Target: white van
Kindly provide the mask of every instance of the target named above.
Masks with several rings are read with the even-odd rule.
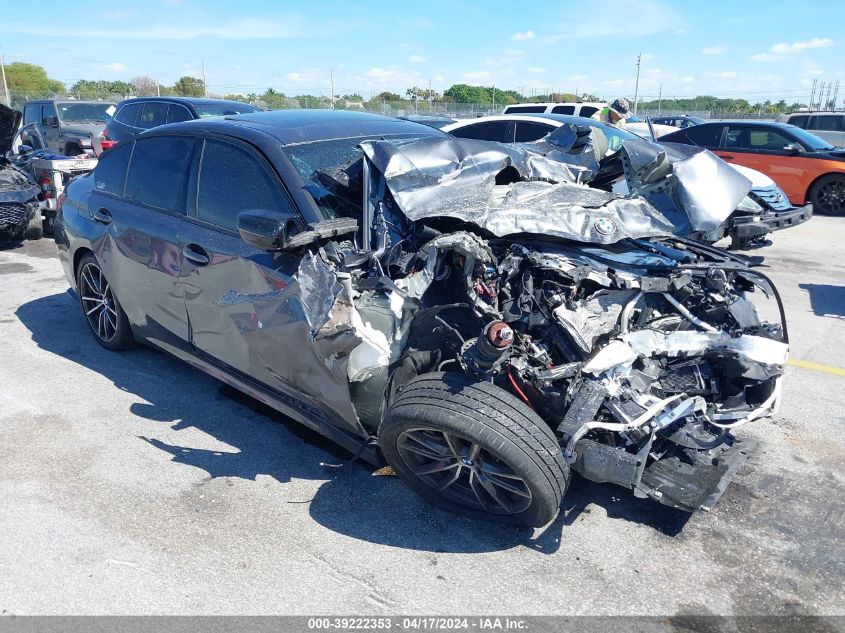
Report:
[[[570,115],[590,118],[608,104],[597,102],[565,102],[563,103],[536,103],[511,105],[504,108],[501,114],[515,114],[548,113]],[[644,137],[651,138],[651,134],[648,123],[632,115],[625,123],[625,129]],[[665,134],[676,131],[681,128],[668,125],[652,124],[654,131],[655,138],[659,138]]]

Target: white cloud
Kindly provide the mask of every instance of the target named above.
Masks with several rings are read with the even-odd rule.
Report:
[[[364,73],[365,76],[374,79],[379,79],[381,80],[393,78],[396,74],[396,71],[391,69],[386,69],[378,67],[372,67]]]
[[[423,63],[427,61],[427,58],[421,55],[414,54],[412,55],[411,55],[407,58],[409,62],[416,63]]]
[[[104,64],[103,67],[104,69],[109,70],[116,72],[123,72],[127,70],[126,66],[121,63],[116,62],[112,63]]]
[[[511,36],[512,41],[524,41],[534,39],[535,35],[534,31],[529,30],[524,32],[518,32]]]
[[[833,39],[827,38],[814,38],[810,40],[802,42],[784,43],[775,44],[770,49],[771,53],[786,55],[799,53],[805,50],[830,47],[834,45]]]
[[[472,71],[464,74],[464,77],[468,80],[481,80],[489,78],[491,75],[491,73],[487,71]]]
[[[529,67],[526,69],[528,73],[537,74],[542,74],[546,72],[545,68],[539,67]]]
[[[701,49],[701,54],[706,55],[719,55],[723,54],[727,51],[726,47],[719,45],[705,47]]]
[[[760,62],[775,62],[782,61],[785,57],[781,55],[776,55],[769,53],[759,53],[751,56],[751,61]]]

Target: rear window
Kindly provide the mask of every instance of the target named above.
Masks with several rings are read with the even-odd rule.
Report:
[[[150,129],[165,124],[168,107],[168,104],[163,102],[146,102],[144,106],[137,124],[137,126],[143,129]]]
[[[552,109],[552,113],[568,115],[574,115],[575,111],[575,107],[570,105],[565,105],[563,106],[556,106]]]
[[[39,114],[40,106],[36,104],[25,105],[24,112],[24,125],[29,124],[35,122],[35,123],[39,122]]]
[[[788,122],[789,124],[794,125],[801,128],[807,129],[810,116],[808,115],[799,115],[795,116],[789,117]]]
[[[515,124],[515,142],[530,142],[538,140],[544,137],[555,129],[554,126],[533,122],[517,121]]]
[[[193,117],[186,107],[176,104],[170,104],[168,110],[166,121],[168,123],[180,122],[194,119]]]
[[[178,213],[185,213],[185,202],[187,177],[192,158],[193,138],[164,136],[136,140],[127,179],[125,196],[138,202]]]
[[[507,114],[510,113],[544,113],[546,110],[546,106],[538,105],[536,106],[510,106],[506,108],[504,112]]]
[[[595,107],[589,106],[584,106],[580,108],[579,116],[588,118],[593,116],[599,109]]]

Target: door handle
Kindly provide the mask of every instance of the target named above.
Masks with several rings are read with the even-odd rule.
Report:
[[[112,217],[110,211],[103,207],[101,207],[92,212],[92,219],[97,222],[107,225],[111,223]]]
[[[207,252],[201,247],[195,244],[187,244],[183,249],[182,253],[185,258],[196,266],[204,266],[210,264],[210,258]]]

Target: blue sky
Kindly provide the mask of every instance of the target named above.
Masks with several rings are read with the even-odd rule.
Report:
[[[5,9],[0,26],[0,50],[7,62],[26,61],[45,66],[50,76],[70,84],[79,79],[123,79],[146,74],[168,84],[185,74],[199,76],[204,62],[211,93],[263,92],[269,85],[288,94],[330,94],[330,70],[334,73],[336,93],[361,92],[366,98],[385,89],[401,93],[414,84],[442,91],[454,83],[482,84],[525,91],[589,91],[604,97],[633,95],[637,53],[643,53],[640,95],[656,97],[662,81],[664,97],[708,94],[762,100],[766,99],[807,100],[812,80],[845,80],[842,56],[845,3],[840,0],[704,1],[619,0],[538,2],[447,0],[391,2],[319,1],[310,2],[153,0],[117,3],[96,0],[40,1],[36,18],[29,11]]]

